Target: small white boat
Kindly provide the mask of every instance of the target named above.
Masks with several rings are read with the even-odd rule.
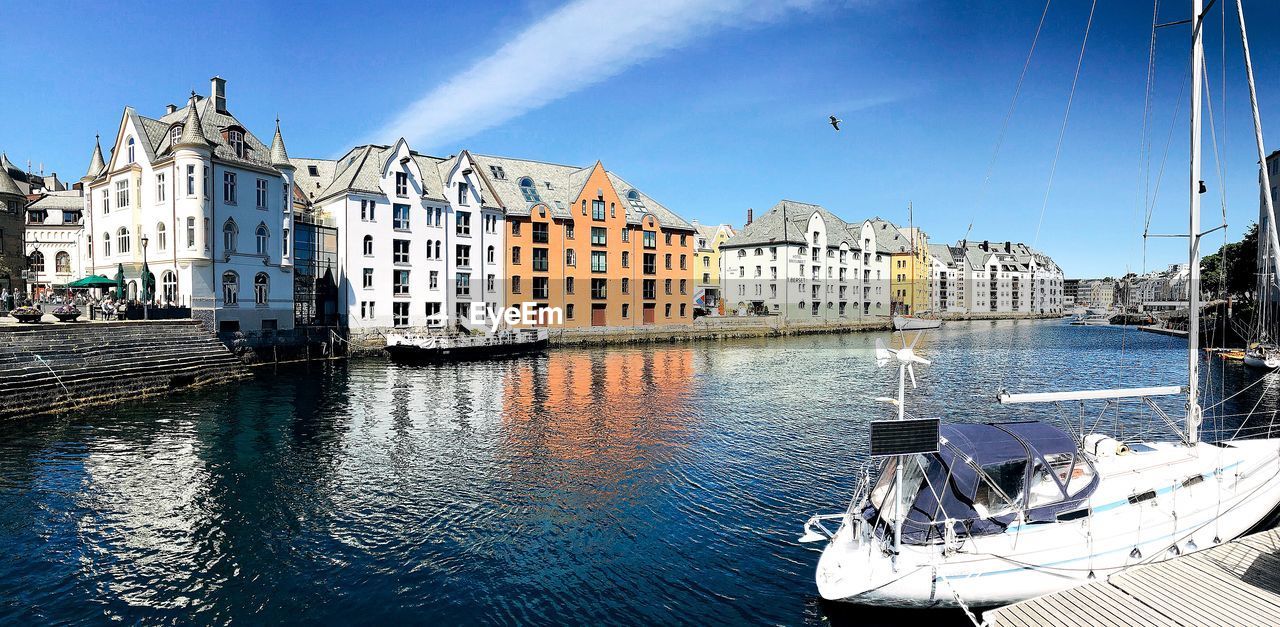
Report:
[[[386,339],[386,350],[393,359],[411,361],[455,361],[507,357],[540,352],[548,346],[550,333],[545,329],[518,329],[476,336],[457,334],[387,334]]]
[[[942,324],[942,319],[917,317],[907,315],[894,315],[892,318],[894,330],[901,331],[923,330],[939,328]]]
[[[1111,324],[1109,316],[1102,314],[1092,314],[1087,316],[1073,320],[1070,324],[1074,325],[1097,326],[1109,325]]]
[[[1259,369],[1273,370],[1280,367],[1280,348],[1272,344],[1258,344],[1246,350],[1243,359],[1243,363],[1247,366]]]

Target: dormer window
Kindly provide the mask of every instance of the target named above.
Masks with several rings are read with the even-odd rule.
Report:
[[[183,130],[183,126],[179,124],[172,127],[170,131],[170,141],[172,147],[178,144]]]
[[[490,168],[492,174],[496,180],[506,180],[505,172],[502,166],[491,165]]]
[[[313,177],[319,176],[318,167],[314,165],[308,165],[308,174]]]
[[[244,132],[237,129],[229,129],[227,135],[227,142],[233,153],[238,157],[243,158],[245,153]]]
[[[639,194],[636,190],[633,189],[628,191],[627,198],[632,207],[638,210],[644,210],[644,204]]]
[[[527,202],[534,203],[541,201],[534,183],[531,178],[525,177],[519,180],[519,184],[523,197]]]

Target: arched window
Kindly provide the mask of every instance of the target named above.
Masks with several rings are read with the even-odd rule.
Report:
[[[163,302],[168,303],[173,303],[177,301],[177,275],[172,271],[165,271],[162,276],[162,288]]]
[[[440,260],[441,256],[441,241],[435,241],[435,258]]]
[[[363,239],[363,256],[373,256],[373,239],[371,235],[365,235]]]
[[[238,276],[235,272],[227,271],[222,276],[223,300],[225,305],[234,305],[238,303],[238,291],[239,287]]]
[[[134,280],[130,280],[127,284],[127,300],[137,300],[138,294],[138,283]]]
[[[244,157],[244,142],[243,131],[232,129],[228,131],[227,138],[228,143],[236,157]]]
[[[541,202],[534,182],[528,177],[524,177],[519,180],[519,186],[523,196],[526,201],[532,203]]]
[[[86,235],[86,243],[88,255],[91,257],[93,256],[93,244],[92,235]]]
[[[224,252],[231,253],[236,252],[238,236],[238,228],[234,220],[229,219],[224,224],[223,230],[224,240]]]
[[[127,162],[131,163],[135,162],[135,141],[133,137],[129,137],[127,140]]]
[[[177,124],[171,128],[170,132],[170,136],[171,146],[175,145],[179,142],[183,129],[183,125]]]
[[[33,272],[38,274],[44,272],[44,257],[43,253],[37,250],[32,253],[28,258],[28,269]]]
[[[260,306],[268,304],[268,296],[269,292],[268,277],[266,273],[259,273],[255,275],[254,282],[255,303]]]
[[[426,253],[426,259],[432,259],[433,247],[433,240],[427,240],[425,245]]]
[[[495,247],[491,245],[487,249],[487,263],[495,263]]]
[[[269,235],[268,230],[265,224],[260,224],[257,228],[255,233],[256,251],[258,255],[268,255],[269,251]]]
[[[55,254],[55,272],[61,274],[69,274],[71,271],[71,262],[69,252],[61,251]]]
[[[156,235],[158,250],[163,251],[167,249],[167,230],[166,225],[162,222],[156,224]]]
[[[130,236],[130,230],[126,227],[120,227],[117,232],[117,250],[118,254],[125,254],[130,252],[131,247]]]
[[[110,234],[104,232],[102,237],[103,245],[103,252],[104,256],[111,256],[111,245]]]

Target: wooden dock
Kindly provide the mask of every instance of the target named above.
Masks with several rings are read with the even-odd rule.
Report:
[[[983,615],[985,624],[995,627],[1193,626],[1214,625],[1244,626],[1259,625],[1280,625],[1280,529],[1273,529],[1162,562],[1132,568],[1090,584],[987,611]]]
[[[1188,336],[1188,331],[1170,329],[1163,327],[1151,325],[1147,325],[1138,327],[1141,331],[1158,334],[1171,336],[1186,339]]]

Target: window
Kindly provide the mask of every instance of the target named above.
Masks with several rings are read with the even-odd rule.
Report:
[[[486,258],[488,263],[495,263],[496,256],[495,247],[491,245],[487,249],[487,254]]]
[[[605,220],[605,204],[603,200],[592,200],[592,220]]]
[[[404,204],[393,204],[393,228],[397,230],[408,230],[410,227],[410,219],[409,206]]]
[[[603,299],[607,298],[607,279],[601,279],[593,278],[591,281],[591,297],[594,299]]]
[[[513,276],[510,281],[511,287],[511,293],[517,294],[521,293],[521,278],[518,276]]]
[[[492,274],[488,274],[486,282],[487,283],[486,288],[488,292],[494,292],[496,285],[496,275]]]
[[[633,189],[628,191],[626,196],[629,202],[635,209],[642,210],[645,208],[639,194],[636,190]]]
[[[371,200],[361,200],[361,221],[375,221],[376,219],[375,213],[376,205],[375,201]]]
[[[195,217],[186,217],[186,228],[187,248],[194,248],[196,243]]]
[[[679,268],[682,270],[686,269],[687,265],[686,264],[687,257],[685,254],[681,254],[679,260]]]
[[[622,318],[629,318],[629,304],[625,303],[622,306]]]
[[[211,185],[208,166],[202,166],[202,189],[205,197],[207,198],[211,196]]]
[[[224,172],[224,203],[232,205],[237,204],[237,175],[233,172]]]
[[[668,253],[664,255],[664,263],[665,269],[669,270],[672,269],[672,254]]]
[[[654,231],[643,231],[643,247],[651,249],[656,248],[657,244],[657,233]]]
[[[591,227],[591,245],[607,245],[607,229],[600,227]]]
[[[1009,512],[1021,507],[1022,503],[1026,460],[1014,460],[1006,462],[984,465],[981,469],[992,481],[979,480],[973,507],[981,517],[985,518]],[[1008,501],[1000,494],[1001,492],[1013,502]]]
[[[532,269],[535,271],[541,271],[546,272],[549,268],[549,258],[548,249],[544,248],[534,248],[532,252]]]
[[[643,256],[643,273],[651,275],[656,273],[656,261],[657,255],[653,253],[645,253]]]
[[[187,183],[186,188],[186,195],[193,198],[196,194],[195,183],[195,165],[186,165],[186,179]]]
[[[393,294],[397,296],[407,296],[409,293],[409,288],[410,270],[395,270],[393,273]]]
[[[173,146],[177,145],[180,140],[183,128],[183,125],[179,124],[174,126],[170,129],[170,145]]]
[[[534,223],[532,226],[532,241],[535,243],[549,243],[549,229],[547,223]]]
[[[680,239],[680,246],[683,247],[687,246],[687,234],[681,234]]]
[[[681,302],[680,307],[680,314],[679,312],[680,317],[685,317],[686,315],[686,304]]]
[[[433,240],[428,240],[425,242],[426,256],[427,259],[433,259]]]
[[[372,319],[375,315],[375,301],[361,301],[361,319]]]
[[[269,287],[268,283],[269,279],[266,273],[259,273],[255,275],[254,282],[255,304],[261,306],[268,305]]]
[[[680,279],[679,286],[679,291],[681,295],[687,294],[687,279]]]
[[[672,284],[673,280],[668,278],[664,280],[664,292],[667,296],[672,294]]]
[[[260,224],[255,231],[256,254],[266,256],[269,254],[269,233],[265,224]]]
[[[529,177],[524,177],[519,180],[519,186],[524,199],[527,203],[533,203],[540,202],[540,198],[537,192],[534,182]]]
[[[227,140],[232,152],[238,157],[244,157],[245,151],[244,152],[245,145],[242,131],[234,129],[228,130]]]
[[[162,251],[167,249],[167,233],[165,224],[162,222],[156,224],[156,237],[158,250]]]
[[[664,309],[664,315],[667,319],[671,317],[672,306],[670,303],[666,303]]]
[[[573,221],[568,221],[564,223],[565,234],[565,238],[571,240],[575,238],[575,230]]]
[[[457,273],[455,282],[456,288],[455,292],[457,296],[470,296],[470,273]]]
[[[532,297],[535,299],[548,299],[549,295],[549,279],[546,277],[534,277],[532,280]]]
[[[511,234],[514,236],[520,236],[520,224],[522,223],[515,221],[511,221]]]
[[[566,305],[566,309],[565,310],[567,319],[574,319],[574,305],[571,303]]]
[[[625,277],[621,279],[621,290],[622,294],[630,294],[630,278]]]
[[[629,230],[625,226],[621,232],[621,241],[625,243],[629,243]]]
[[[128,208],[130,205],[130,199],[129,180],[120,180],[115,183],[117,202],[117,208],[122,209]]]
[[[504,168],[501,166],[492,165],[489,166],[491,173],[496,180],[505,180],[506,178]]]
[[[565,252],[565,264],[568,266],[576,267],[576,252],[572,249],[567,249]]]
[[[102,200],[101,202],[103,215],[110,212],[110,193],[108,189],[103,189],[101,195]]]
[[[130,230],[126,227],[120,227],[117,232],[117,250],[118,254],[125,254],[130,252],[131,245]]]
[[[438,285],[439,271],[433,270],[429,272],[429,289],[438,289]]]
[[[165,271],[162,276],[161,285],[162,283],[162,300],[166,303],[174,303],[178,301],[177,284],[177,275],[172,271]]]
[[[282,229],[282,256],[287,257],[290,255],[289,238],[290,233],[288,229]]]
[[[408,176],[406,172],[395,172],[395,192],[397,196],[404,197],[408,196]]]
[[[28,269],[37,275],[44,272],[44,257],[43,253],[37,250],[32,252],[27,261]]]
[[[155,179],[156,184],[155,193],[156,202],[158,203],[166,200],[166,174],[162,172],[163,173],[157,173]]]
[[[222,276],[222,288],[223,300],[225,305],[236,305],[238,302],[238,275],[234,272],[225,272]]]
[[[512,248],[512,264],[517,265],[521,263],[520,252],[521,248],[517,246]]]
[[[409,263],[410,247],[410,242],[406,240],[397,239],[393,241],[393,263],[400,264],[405,264]]]
[[[237,251],[238,228],[233,220],[228,220],[224,225],[223,229],[224,241],[224,252],[229,253],[233,253]]]
[[[469,185],[464,182],[459,182],[457,185],[458,189],[457,191],[458,205],[469,205]]]
[[[470,236],[470,212],[456,212],[456,233],[461,236]]]
[[[374,272],[372,268],[363,268],[362,281],[362,287],[365,289],[373,289],[373,282]]]
[[[393,326],[398,327],[404,327],[409,325],[409,302],[395,302],[392,304],[393,312]]]
[[[256,207],[259,209],[267,209],[267,202],[268,184],[266,179],[258,178],[256,181],[255,191],[256,189]]]
[[[103,252],[104,256],[111,256],[111,242],[109,233],[103,233],[102,237],[103,245]]]
[[[135,163],[135,141],[133,137],[129,137],[127,140],[127,163]]]
[[[643,293],[642,296],[646,299],[656,299],[656,279],[644,279],[642,286]]]
[[[462,267],[468,267],[470,264],[470,245],[458,245],[456,248],[456,265]]]
[[[591,256],[591,272],[607,272],[607,254],[603,251],[592,251]]]
[[[363,239],[363,255],[367,257],[374,255],[373,239],[371,235],[365,235]]]
[[[575,294],[575,284],[574,277],[570,276],[571,277],[565,277],[565,294]]]

